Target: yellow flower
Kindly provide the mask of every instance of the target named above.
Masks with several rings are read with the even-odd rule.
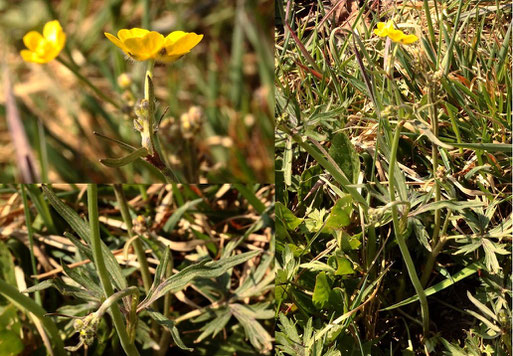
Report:
[[[377,29],[374,30],[374,33],[380,37],[385,37],[388,35],[389,31],[394,29],[393,23],[391,20],[386,23],[382,22],[379,22],[377,25]]]
[[[163,49],[159,54],[157,58],[160,61],[169,63],[177,60],[183,56],[191,51],[202,39],[204,35],[199,35],[195,33],[189,33],[181,31],[175,31],[166,36],[164,44]]]
[[[28,50],[22,50],[20,53],[23,59],[28,62],[41,63],[47,63],[56,58],[63,48],[66,40],[66,36],[58,20],[54,20],[46,23],[43,30],[43,35],[35,31],[30,31],[23,37],[23,41]]]
[[[405,34],[400,30],[395,29],[392,20],[390,20],[385,23],[381,22],[377,23],[377,27],[373,32],[380,37],[389,37],[392,41],[397,42],[404,44],[410,44],[415,42],[419,39],[417,36],[412,34],[408,35]]]
[[[151,59],[155,59],[164,62],[171,62],[175,61],[187,53],[201,41],[204,35],[198,35],[194,33],[188,33],[181,31],[177,31],[173,32],[166,37],[159,33],[154,31],[149,31],[145,29],[135,28],[129,30],[125,29],[120,30],[117,37],[109,33],[105,33],[106,37],[133,59],[140,61]]]

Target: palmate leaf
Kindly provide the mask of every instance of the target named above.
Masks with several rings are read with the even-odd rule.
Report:
[[[216,315],[214,319],[205,325],[200,329],[202,332],[194,342],[200,342],[211,334],[213,338],[224,328],[232,316],[231,312],[226,308],[222,308],[215,311]]]
[[[90,241],[91,231],[88,222],[84,220],[72,209],[61,201],[53,191],[47,185],[42,185],[43,192],[52,206],[59,214],[82,239],[89,245],[91,245],[91,239]],[[107,268],[114,284],[119,291],[127,288],[127,283],[122,273],[120,266],[111,251],[102,240],[101,244],[102,252],[105,262]]]
[[[254,311],[247,307],[241,304],[234,303],[229,305],[232,315],[237,319],[244,329],[246,337],[248,337],[253,346],[262,353],[267,353],[272,350],[272,338],[271,336],[256,319],[257,319]]]
[[[139,304],[138,311],[145,309],[156,300],[168,293],[175,293],[185,288],[190,283],[196,279],[201,278],[215,278],[220,276],[236,265],[246,262],[260,253],[260,251],[252,251],[214,261],[207,261],[205,260],[189,266],[157,285],[159,276],[157,274],[152,287],[146,298]],[[163,265],[167,262],[165,258],[169,251],[163,257],[164,260]],[[162,267],[160,275],[164,269]]]
[[[274,281],[276,267],[269,272],[271,273],[266,273],[270,265],[274,260],[274,254],[270,254],[263,256],[257,269],[251,273],[249,277],[245,279],[241,285],[233,293],[239,298],[244,298],[258,295],[262,295],[264,289],[270,284]]]

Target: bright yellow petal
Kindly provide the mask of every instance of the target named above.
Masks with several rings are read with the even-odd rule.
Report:
[[[44,27],[43,30],[43,37],[49,41],[57,43],[59,34],[63,32],[62,28],[58,20],[52,20],[54,21],[47,22]]]
[[[41,63],[45,63],[49,62],[47,60],[40,57],[34,52],[27,50],[22,50],[20,53],[24,61],[29,62],[38,63],[43,64]]]
[[[168,56],[172,56],[181,55],[185,54],[191,51],[191,49],[195,47],[202,39],[204,35],[198,35],[195,33],[187,33],[186,35],[182,36],[177,40],[173,44],[172,39],[169,40],[166,38],[165,48]]]
[[[411,34],[409,35],[403,35],[405,36],[401,39],[401,43],[406,44],[410,44],[416,42],[418,39],[419,38],[415,35]]]
[[[157,55],[156,59],[161,62],[167,63],[171,63],[176,61],[182,57],[184,55],[171,55],[173,56],[165,55]]]
[[[104,35],[114,44],[118,47],[122,49],[123,51],[127,52],[126,46],[116,37],[110,33],[104,32]]]
[[[169,46],[173,44],[180,39],[187,35],[187,32],[181,31],[173,31],[165,37],[165,46]]]
[[[397,42],[401,42],[401,41],[404,37],[405,36],[403,32],[399,30],[393,30],[388,32],[388,37],[392,39],[392,41]]]
[[[128,38],[124,43],[128,51],[135,56],[137,60],[145,60],[151,58],[155,58],[158,52],[161,50],[164,43],[164,37],[159,33],[151,30],[148,34],[141,38],[140,37]]]
[[[34,31],[29,31],[23,38],[24,45],[30,50],[34,52],[40,43],[40,42],[44,40],[42,35],[38,32]]]
[[[118,37],[121,42],[125,42],[127,39],[132,38],[140,38],[145,36],[151,31],[149,31],[145,29],[137,28],[133,28],[129,30],[127,29],[122,29],[118,31]]]
[[[388,33],[388,31],[381,29],[374,29],[373,33],[380,37],[386,37]]]

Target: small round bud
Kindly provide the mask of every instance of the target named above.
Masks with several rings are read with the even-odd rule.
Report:
[[[132,81],[131,77],[127,74],[126,73],[122,73],[117,79],[118,85],[123,89],[127,89],[131,86],[132,82]]]

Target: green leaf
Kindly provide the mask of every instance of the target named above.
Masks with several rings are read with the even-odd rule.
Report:
[[[120,158],[107,158],[98,160],[103,164],[108,167],[115,168],[124,166],[131,163],[140,158],[147,156],[148,152],[146,148],[141,147]]]
[[[352,211],[352,207],[351,204],[352,200],[351,196],[347,194],[342,198],[338,199],[335,204],[332,208],[329,214],[322,232],[332,232],[341,228],[349,225],[351,221],[350,219],[350,215]]]
[[[354,273],[353,265],[351,261],[348,259],[344,257],[338,256],[336,256],[337,268],[335,275],[343,275],[350,274]]]
[[[294,230],[302,223],[303,219],[301,218],[296,217],[288,208],[281,203],[276,201],[275,206],[276,216],[278,220],[284,224],[287,228],[288,230],[292,231]]]
[[[319,261],[313,261],[311,262],[304,263],[299,266],[299,267],[307,269],[314,272],[322,271],[327,272],[333,274],[335,273],[335,269],[327,264]]]
[[[4,280],[0,279],[0,293],[19,309],[26,313],[31,313],[38,319],[39,319],[50,337],[52,346],[54,350],[54,355],[66,355],[63,344],[56,326],[52,319],[47,316],[45,316],[46,312],[43,308],[30,298],[19,292],[17,288],[5,282]]]
[[[89,245],[91,245],[91,231],[88,222],[81,219],[79,215],[72,209],[61,201],[52,190],[46,185],[42,185],[42,188],[45,195],[54,209],[61,215],[75,232]],[[109,274],[117,289],[122,290],[127,288],[127,283],[119,264],[110,250],[103,242],[101,242],[102,254],[104,258],[106,266],[110,273]]]
[[[452,146],[471,149],[476,150],[481,150],[489,152],[502,152],[511,154],[512,150],[512,144],[490,143],[451,143]]]
[[[314,185],[319,179],[319,177],[323,172],[323,168],[317,164],[307,169],[302,172],[299,186],[298,191],[298,200],[300,204],[302,204]]]
[[[200,198],[188,202],[184,204],[176,210],[166,222],[163,228],[164,232],[169,232],[173,230],[186,211],[193,208],[201,202],[204,200]]]
[[[355,150],[350,140],[344,132],[336,134],[331,141],[331,146],[329,150],[329,154],[342,170],[347,178],[351,183],[356,184],[358,179],[358,176],[360,172],[360,161],[358,155]]]
[[[236,304],[230,304],[229,307],[233,315],[240,323],[244,329],[246,337],[248,337],[252,345],[258,350],[262,353],[266,353],[272,350],[272,338],[271,336],[256,319],[254,312],[245,306],[240,304],[234,303]]]
[[[319,309],[322,309],[326,304],[329,300],[331,289],[325,272],[320,272],[317,276],[313,294],[312,299],[313,305]]]
[[[175,344],[181,349],[189,351],[193,351],[193,349],[186,346],[181,339],[177,328],[175,323],[167,318],[162,314],[152,310],[146,310],[150,317],[154,320],[159,324],[167,328],[171,335]]]
[[[482,268],[482,264],[478,262],[475,262],[459,271],[454,274],[448,278],[437,284],[424,290],[427,297],[434,294],[476,273],[479,268]],[[415,295],[400,302],[380,310],[381,311],[391,310],[418,301],[418,295]]]
[[[243,263],[251,259],[262,252],[259,251],[252,251],[214,261],[202,261],[187,267],[172,276],[157,286],[151,294],[149,293],[145,299],[138,305],[138,311],[146,308],[156,300],[168,293],[175,293],[185,288],[190,283],[199,278],[215,278],[220,276],[236,265]]]
[[[207,336],[212,335],[212,338],[216,336],[226,325],[230,319],[232,315],[226,308],[216,310],[216,317],[211,321],[205,325],[201,328],[202,332],[194,342],[199,342],[206,338]]]
[[[0,330],[0,356],[14,356],[20,354],[24,349],[24,345],[18,334],[10,330]]]

